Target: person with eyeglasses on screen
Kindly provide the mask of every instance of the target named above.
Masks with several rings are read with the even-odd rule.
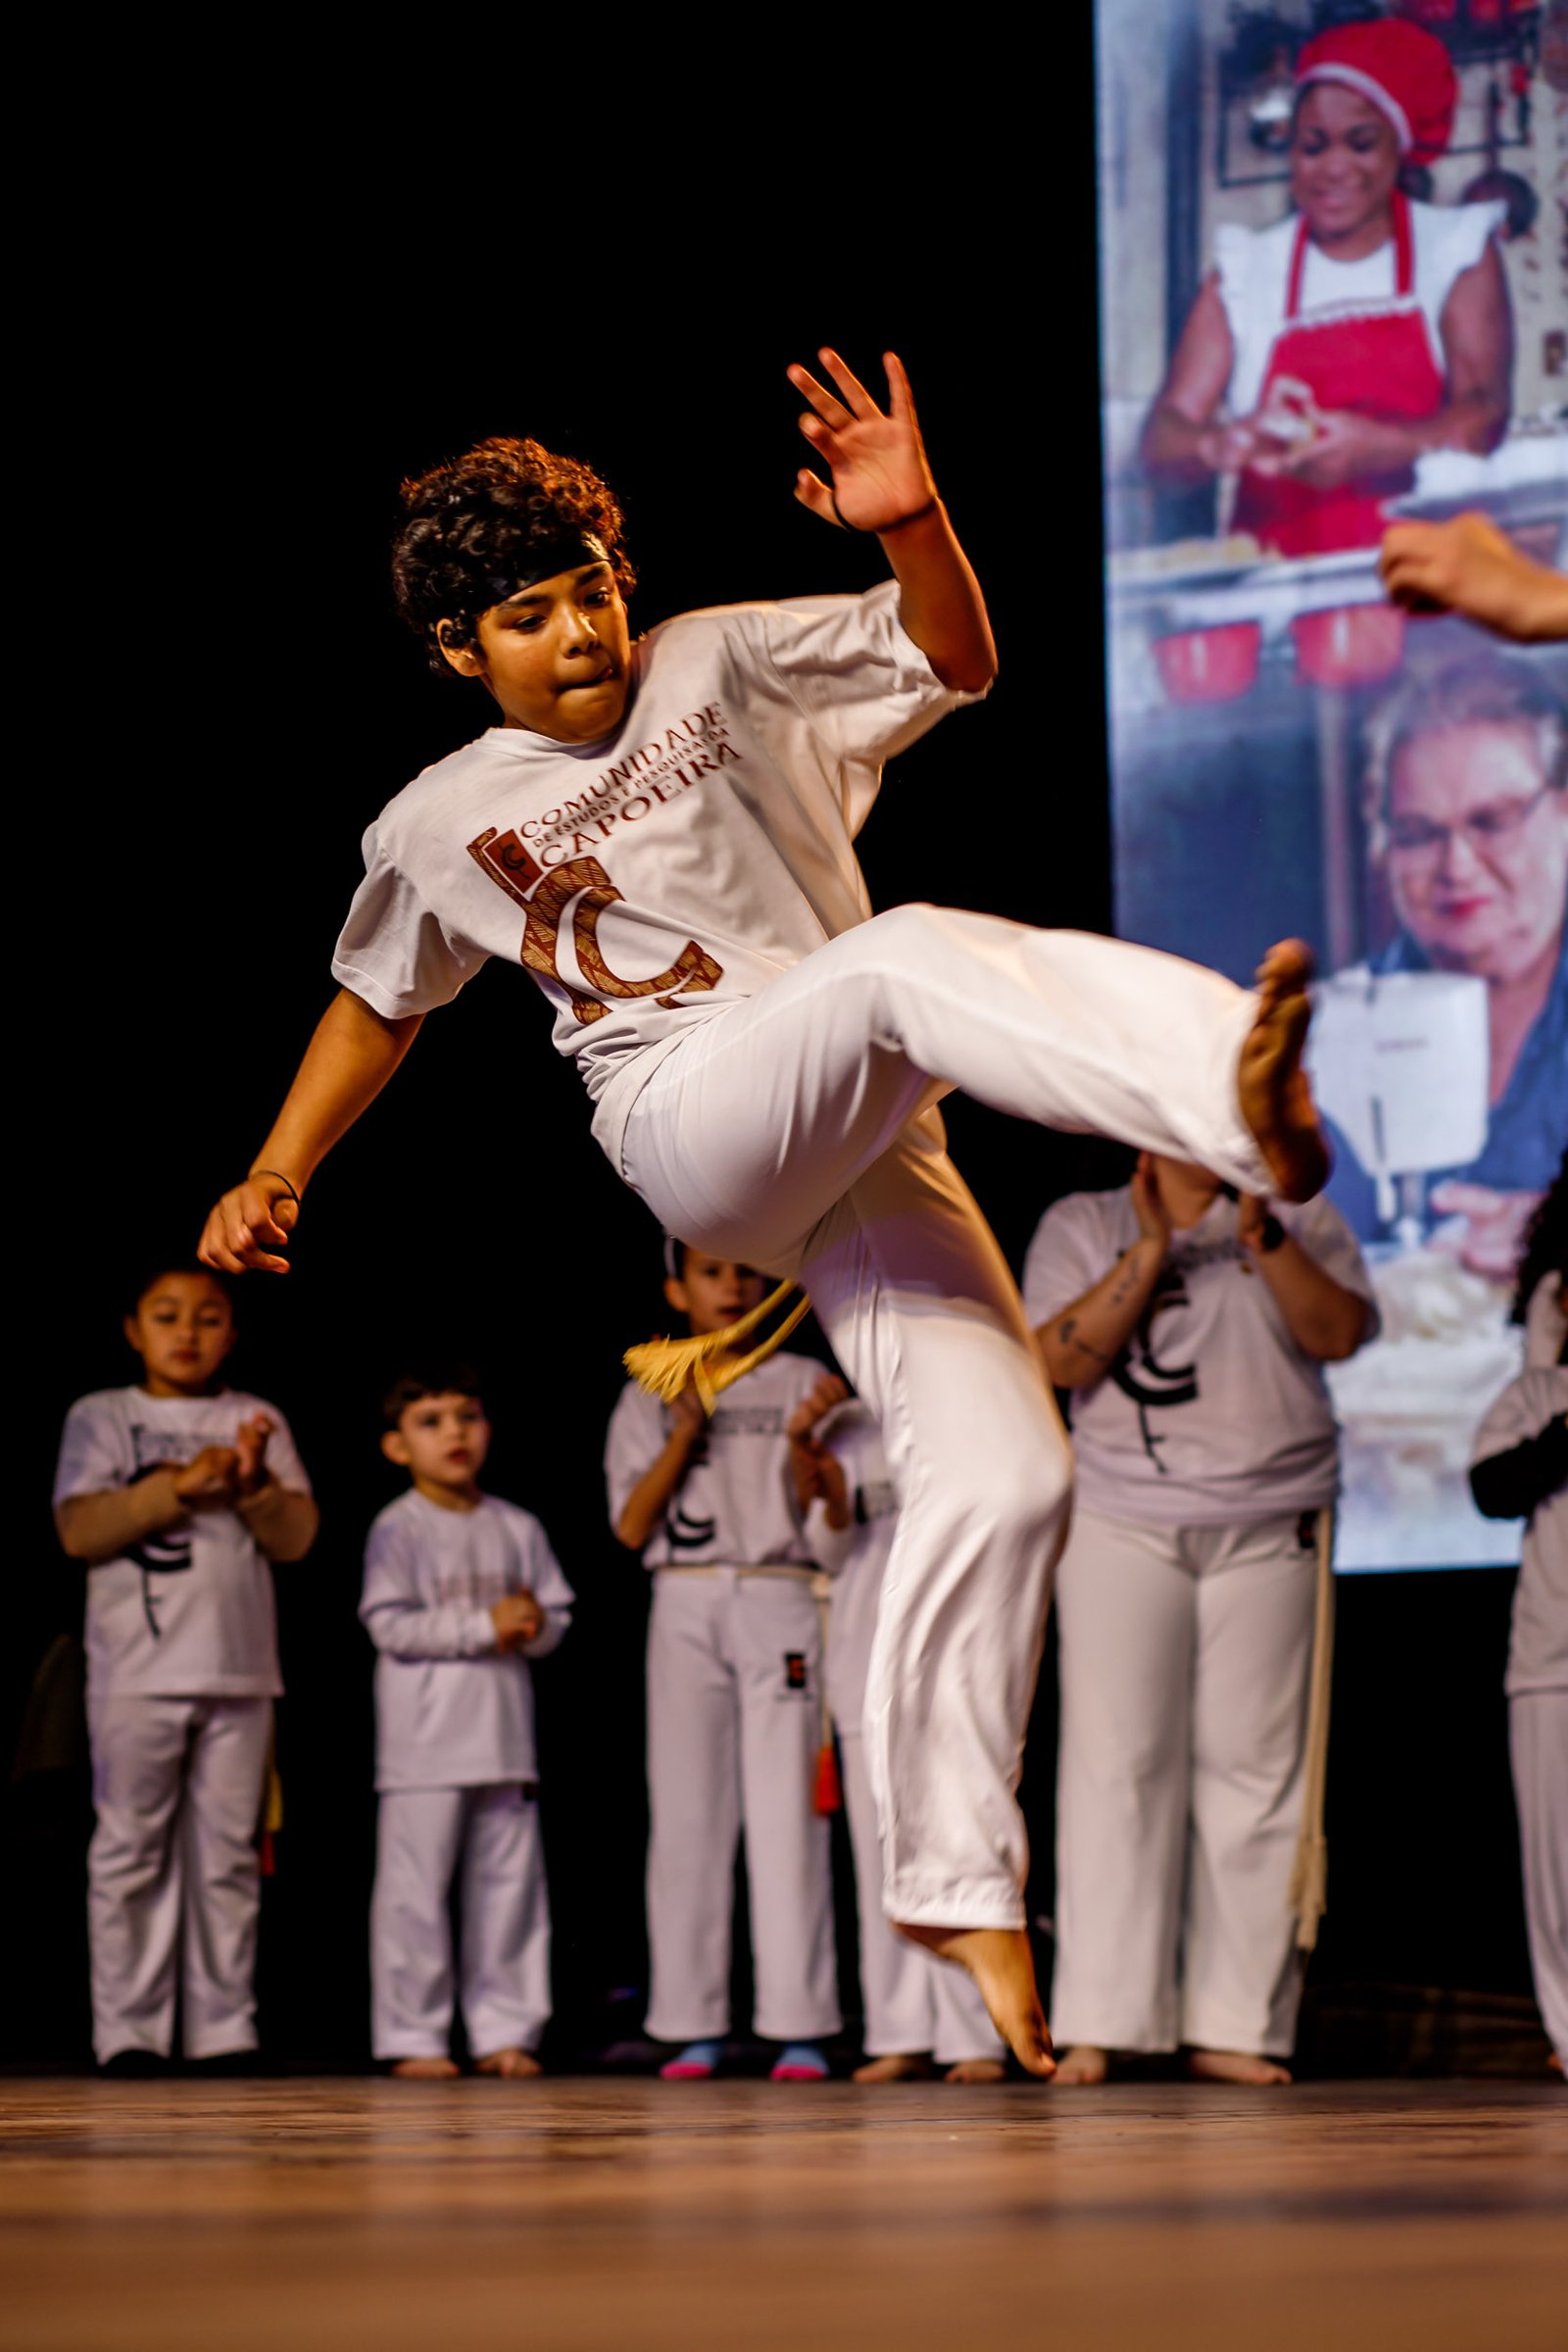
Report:
[[[1490,1051],[1488,1133],[1478,1159],[1433,1175],[1427,1200],[1435,1216],[1463,1219],[1458,1253],[1474,1273],[1510,1280],[1526,1227],[1568,1141],[1568,710],[1557,685],[1540,665],[1485,648],[1434,670],[1411,670],[1373,715],[1368,731],[1367,806],[1372,855],[1382,874],[1397,929],[1370,965],[1377,973],[1430,971],[1476,975],[1487,982]],[[1330,1195],[1363,1238],[1377,1229],[1371,1183],[1343,1145]]]

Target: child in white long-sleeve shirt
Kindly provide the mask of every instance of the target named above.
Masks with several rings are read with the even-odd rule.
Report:
[[[86,1395],[70,1408],[53,1495],[63,1548],[87,1566],[87,1702],[96,1819],[87,1867],[94,2053],[107,2072],[158,2073],[172,2054],[177,1989],[185,2058],[235,2072],[252,2063],[257,2041],[253,1979],[261,1896],[256,1836],[267,1776],[274,1697],[281,1691],[270,1562],[302,1558],[318,1522],[304,1469],[276,1406],[223,1385],[221,1371],[236,1336],[226,1289],[205,1268],[162,1267],[140,1286],[123,1330],[143,1368],[139,1384]]]
[[[361,1616],[376,1647],[377,1862],[371,1913],[372,2053],[402,2079],[449,2079],[459,2071],[449,2052],[455,1985],[447,1898],[454,1875],[462,1870],[460,1972],[464,2022],[478,2072],[516,2079],[539,2074],[535,2048],[550,2015],[550,1918],[536,1805],[537,1772],[529,1661],[556,1649],[568,1627],[573,1596],[537,1519],[477,1487],[491,1438],[474,1376],[459,1367],[435,1367],[398,1382],[386,1401],[383,1452],[412,1475],[411,1489],[377,1516],[368,1535]]]

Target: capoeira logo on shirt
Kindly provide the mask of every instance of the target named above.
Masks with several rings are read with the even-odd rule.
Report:
[[[605,906],[625,901],[596,857],[578,857],[546,872],[515,832],[488,827],[467,846],[468,856],[524,910],[525,926],[518,958],[537,976],[564,988],[578,1022],[587,1023],[603,1018],[610,1006],[599,998],[627,1001],[651,997],[669,1009],[678,994],[710,992],[722,976],[722,967],[704,948],[690,939],[667,969],[648,979],[630,980],[612,972],[598,943],[598,921]],[[559,965],[560,944],[566,911],[571,910],[572,945],[579,970],[598,997],[586,995],[564,978]]]
[[[1150,1421],[1150,1412],[1196,1402],[1200,1394],[1197,1363],[1179,1366],[1167,1365],[1155,1354],[1152,1329],[1155,1316],[1165,1307],[1189,1305],[1190,1298],[1181,1267],[1167,1264],[1137,1326],[1133,1343],[1123,1349],[1110,1374],[1117,1387],[1136,1404],[1144,1448],[1159,1475],[1169,1474],[1157,1451],[1164,1440]]]
[[[151,1577],[184,1573],[192,1567],[193,1538],[189,1523],[178,1523],[150,1534],[126,1547],[125,1555],[140,1571],[143,1614],[153,1640],[162,1639]],[[136,1465],[123,1484],[132,1486],[166,1466],[179,1467],[192,1453],[166,1433],[132,1425],[131,1437]]]

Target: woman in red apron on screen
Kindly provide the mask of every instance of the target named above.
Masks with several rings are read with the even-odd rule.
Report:
[[[1288,557],[1378,544],[1386,502],[1411,487],[1415,459],[1439,448],[1487,453],[1501,439],[1510,409],[1512,337],[1507,285],[1494,237],[1506,213],[1501,202],[1441,207],[1409,200],[1398,186],[1401,166],[1429,163],[1444,151],[1451,131],[1457,77],[1442,40],[1415,24],[1388,19],[1340,26],[1306,43],[1299,55],[1290,163],[1294,212],[1264,231],[1223,224],[1215,236],[1216,265],[1192,309],[1144,434],[1144,460],[1157,480],[1189,483],[1216,473],[1240,476],[1230,525]]]

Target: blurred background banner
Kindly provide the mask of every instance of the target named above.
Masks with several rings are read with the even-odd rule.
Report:
[[[1386,520],[1479,509],[1548,563],[1568,556],[1568,9],[1488,0],[1408,0],[1396,10],[1318,0],[1097,0],[1101,299],[1114,899],[1117,931],[1247,978],[1268,941],[1298,933],[1319,958],[1314,1078],[1337,1134],[1336,1200],[1368,1249],[1384,1317],[1381,1341],[1331,1375],[1346,1441],[1341,1570],[1482,1565],[1518,1559],[1518,1529],[1477,1515],[1463,1476],[1476,1421],[1521,1361],[1510,1278],[1527,1220],[1568,1142],[1568,792],[1564,734],[1568,648],[1505,649],[1461,622],[1405,618],[1383,601],[1375,562]]]

